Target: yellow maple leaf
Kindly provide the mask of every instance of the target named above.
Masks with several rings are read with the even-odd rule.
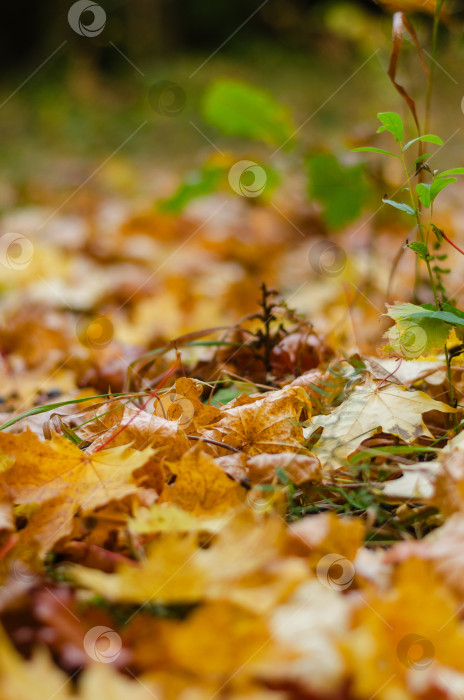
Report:
[[[302,451],[303,435],[302,427],[298,423],[304,409],[310,416],[311,402],[303,387],[284,387],[286,388],[268,393],[242,405],[226,406],[222,408],[222,419],[213,425],[214,429],[222,437],[222,441],[241,450],[250,456],[266,453],[295,452]]]
[[[51,441],[41,442],[36,435],[27,432],[19,434],[0,433],[0,448],[7,455],[15,460],[13,465],[3,473],[4,485],[9,489],[14,501],[19,504],[42,504],[53,501],[41,515],[35,513],[40,529],[40,536],[46,539],[48,547],[69,532],[73,516],[80,509],[91,510],[133,494],[142,493],[132,476],[133,472],[144,465],[154,452],[150,447],[138,452],[124,445],[88,455],[63,437],[55,435]]]
[[[168,463],[169,468],[176,477],[175,483],[170,487],[165,488],[159,502],[172,502],[184,510],[196,515],[203,514],[217,514],[222,513],[243,503],[246,493],[244,489],[227,475],[215,462],[214,458],[202,451],[201,446],[197,444],[187,452],[178,463]]]

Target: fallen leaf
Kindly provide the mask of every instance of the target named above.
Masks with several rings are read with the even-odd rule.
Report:
[[[353,685],[351,691],[355,697],[368,698],[375,696],[382,700],[389,700],[393,697],[414,697],[414,682],[427,667],[433,664],[439,673],[442,667],[450,667],[461,673],[464,669],[464,625],[458,616],[458,602],[433,570],[432,564],[413,558],[397,567],[393,583],[387,592],[371,589],[362,594],[359,607],[354,614],[351,633],[345,639],[344,645]]]
[[[293,453],[271,454],[263,453],[250,458],[247,463],[249,479],[252,483],[259,484],[273,483],[277,477],[277,471],[282,470],[293,484],[298,485],[310,482],[321,482],[321,471],[319,459],[312,455],[295,454]]]
[[[149,603],[182,604],[224,600],[256,612],[263,612],[290,593],[307,575],[309,569],[302,559],[284,554],[285,539],[285,525],[277,515],[259,523],[250,511],[241,511],[217,534],[208,538],[208,548],[200,547],[198,537],[194,532],[183,536],[173,533],[164,533],[149,545],[146,561],[142,564],[121,564],[116,573],[110,574],[77,566],[70,567],[69,573],[78,584],[90,589],[112,601],[145,605]]]
[[[154,453],[150,447],[138,451],[126,446],[115,447],[89,456],[62,436],[54,436],[52,441],[41,442],[36,435],[29,432],[17,435],[0,432],[0,448],[7,455],[15,460],[13,465],[3,473],[4,483],[11,493],[13,501],[19,504],[43,504],[53,500],[53,505],[46,506],[49,511],[48,515],[36,514],[40,535],[47,540],[47,547],[69,533],[73,517],[79,509],[95,509],[115,500],[139,493],[139,489],[133,478],[133,472],[144,465]],[[143,499],[149,493],[140,491],[140,495]]]
[[[174,485],[165,488],[160,499],[160,503],[170,502],[186,511],[196,515],[207,514],[214,515],[223,513],[231,508],[235,508],[242,504],[246,495],[246,491],[217,465],[212,457],[203,451],[199,444],[192,448],[176,463],[168,462],[169,470],[176,476]]]
[[[384,497],[400,501],[405,500],[411,500],[428,501],[435,495],[435,485],[436,477],[440,470],[440,464],[437,462],[423,462],[414,467],[402,467],[403,475],[397,479],[390,480],[382,484],[382,493]]]
[[[232,406],[227,405],[222,408],[222,418],[214,424],[214,428],[222,437],[223,442],[252,456],[264,453],[296,452],[303,451],[303,430],[299,422],[302,412],[306,411],[310,416],[311,406],[308,396],[302,387],[287,387],[280,390],[274,391],[245,404]]]
[[[369,377],[362,385],[356,386],[350,396],[328,415],[314,416],[310,429],[305,430],[305,435],[309,436],[318,427],[323,427],[323,434],[313,449],[323,465],[338,468],[349,455],[353,453],[366,438],[381,430],[397,436],[409,444],[421,436],[433,437],[423,420],[423,414],[433,410],[448,413],[456,412],[453,408],[442,402],[436,401],[422,391],[410,391],[404,387],[389,383],[375,381]]]

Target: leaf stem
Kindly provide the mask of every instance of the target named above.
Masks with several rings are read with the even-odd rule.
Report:
[[[402,151],[402,162],[405,174],[407,179],[409,195],[410,195],[411,205],[415,213],[415,217],[418,225],[420,239],[422,243],[427,246],[426,240],[424,238],[423,229],[422,231],[423,225],[421,221],[421,213],[416,204],[412,190],[411,180],[405,160],[404,151]],[[429,255],[425,261],[436,306],[439,307],[439,300],[433,275],[430,264]]]

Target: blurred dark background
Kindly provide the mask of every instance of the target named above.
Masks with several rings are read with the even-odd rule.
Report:
[[[253,0],[235,0],[231,2],[218,2],[214,0],[115,0],[103,0],[99,3],[106,12],[107,22],[104,39],[96,37],[89,42],[87,37],[72,36],[67,19],[68,10],[73,3],[69,0],[34,2],[27,0],[3,3],[0,42],[1,74],[27,67],[39,57],[44,56],[66,38],[73,43],[75,49],[92,53],[101,68],[106,69],[117,63],[112,52],[108,50],[108,39],[118,42],[135,57],[141,60],[177,51],[206,51],[215,49],[255,12],[240,31],[240,41],[263,39],[276,39],[292,48],[304,46],[319,36],[323,28],[322,15],[330,5],[342,4],[328,0],[269,0],[265,2]],[[382,12],[375,0],[358,0],[350,4],[360,6],[375,15]],[[88,11],[87,21],[93,19]],[[86,17],[83,13],[82,20],[86,24]]]

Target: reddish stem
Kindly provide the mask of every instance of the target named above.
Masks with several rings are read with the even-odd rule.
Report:
[[[441,230],[440,231],[440,232],[444,239],[460,253],[463,255],[464,255],[464,251],[456,244]]]

